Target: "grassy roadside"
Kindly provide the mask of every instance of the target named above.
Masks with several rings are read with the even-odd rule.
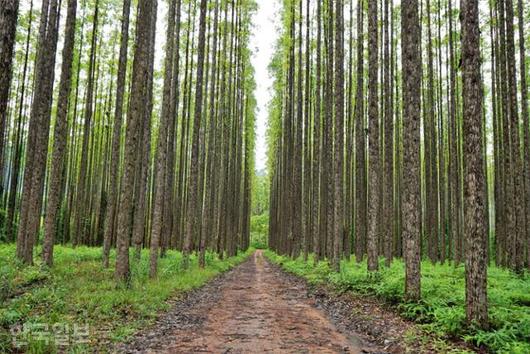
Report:
[[[15,245],[0,245],[0,353],[13,351],[12,333],[16,333],[17,343],[28,344],[20,349],[33,353],[53,353],[64,344],[68,344],[68,351],[81,353],[94,346],[100,346],[125,339],[141,327],[152,322],[158,313],[165,310],[170,306],[166,301],[181,293],[200,286],[217,275],[244,261],[253,252],[252,248],[236,257],[221,260],[213,254],[207,254],[207,265],[205,269],[199,269],[196,257],[192,256],[190,269],[184,271],[181,267],[182,254],[171,250],[159,263],[159,277],[154,280],[148,279],[149,261],[148,249],[143,251],[141,261],[137,263],[131,259],[132,284],[130,288],[117,287],[113,278],[113,269],[104,269],[101,265],[101,249],[84,247],[73,248],[58,246],[55,251],[55,266],[50,270],[38,263],[30,267],[22,267],[14,257]]]
[[[519,276],[507,270],[494,267],[488,269],[489,302],[491,329],[487,331],[471,328],[465,325],[465,283],[463,266],[432,264],[427,261],[422,262],[422,301],[418,303],[407,303],[403,301],[404,278],[404,266],[401,260],[395,260],[390,268],[385,268],[381,262],[379,273],[375,276],[369,276],[366,270],[366,262],[342,261],[340,274],[333,272],[326,262],[320,262],[315,268],[311,259],[306,263],[300,258],[293,260],[268,250],[264,253],[271,261],[282,266],[287,271],[302,277],[314,284],[329,284],[339,291],[350,291],[358,295],[367,295],[374,296],[394,306],[402,316],[418,323],[426,330],[442,338],[449,336],[460,338],[488,348],[491,352],[521,354],[530,353],[530,274]]]

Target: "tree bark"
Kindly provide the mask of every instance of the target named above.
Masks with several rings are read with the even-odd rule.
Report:
[[[420,233],[419,229],[420,217],[420,125],[421,103],[421,57],[419,48],[420,42],[420,24],[418,14],[418,0],[402,0],[401,5],[402,39],[402,66],[403,88],[403,113],[404,147],[403,168],[404,172],[403,189],[403,233],[405,268],[405,296],[408,300],[415,301],[420,300]]]
[[[157,17],[152,15],[153,5],[157,0],[140,0],[138,6],[138,13],[136,37],[136,48],[133,65],[131,96],[130,106],[128,117],[124,158],[124,167],[120,192],[119,202],[117,238],[117,254],[115,275],[117,281],[129,283],[130,279],[129,258],[129,233],[131,220],[132,200],[134,185],[136,153],[138,144],[141,121],[144,117],[148,97],[147,86],[144,81],[149,72],[149,51],[152,38],[151,34],[152,22]]]
[[[377,1],[369,1],[368,10],[369,21],[368,22],[369,44],[368,49],[369,54],[368,73],[368,116],[369,125],[368,129],[369,139],[369,178],[368,197],[369,199],[367,247],[368,253],[368,270],[372,272],[378,270],[378,244],[380,228],[379,224],[380,222],[379,206],[380,200],[380,152],[379,111],[378,78],[379,59],[378,50],[378,16]]]
[[[12,71],[13,51],[15,43],[16,30],[18,17],[19,0],[0,0],[0,196],[2,194],[4,163],[4,146],[6,145],[4,139],[7,122],[7,114],[9,90],[11,85]]]
[[[57,214],[61,201],[61,191],[62,187],[64,162],[66,154],[66,147],[68,128],[68,110],[71,87],[71,82],[75,34],[77,4],[77,0],[69,0],[68,3],[63,54],[56,121],[54,131],[54,142],[48,198],[47,210],[45,220],[45,229],[43,247],[43,260],[48,266],[52,266],[53,262],[53,246],[55,241],[55,237],[57,221]]]
[[[485,185],[484,166],[482,146],[482,104],[483,100],[482,81],[480,69],[481,65],[479,15],[478,0],[463,0],[461,4],[462,50],[463,104],[465,118],[463,124],[465,164],[464,174],[465,178],[465,184],[464,193],[465,197],[466,281],[466,309],[467,321],[475,323],[482,328],[486,328],[488,320],[487,311],[487,244],[485,198]]]
[[[129,30],[130,0],[124,0],[121,23],[121,33],[117,80],[116,93],[116,100],[114,116],[114,123],[112,141],[112,146],[110,170],[109,181],[108,206],[105,216],[105,224],[103,252],[103,263],[106,269],[109,265],[109,257],[110,249],[114,233],[115,218],[116,214],[118,189],[119,175],[120,147],[121,135],[123,116],[123,106],[127,65],[127,61]]]

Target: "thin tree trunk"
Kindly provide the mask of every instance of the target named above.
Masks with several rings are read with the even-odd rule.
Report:
[[[70,94],[74,46],[75,42],[75,35],[77,0],[69,0],[67,13],[65,35],[59,92],[57,114],[54,132],[54,143],[51,170],[50,179],[50,187],[48,195],[48,202],[45,220],[45,229],[43,247],[43,260],[48,266],[52,266],[53,262],[53,246],[55,241],[55,237],[57,221],[57,215],[61,201],[61,191],[62,187],[64,162],[66,154],[66,147],[68,127],[68,110]]]
[[[369,142],[369,178],[368,197],[369,199],[367,247],[368,253],[368,270],[373,272],[378,270],[378,245],[380,226],[379,228],[380,218],[379,212],[380,192],[380,162],[379,117],[378,74],[379,63],[378,48],[378,10],[376,1],[369,1],[368,10],[369,20],[368,24],[369,42],[368,50],[369,54],[368,73],[368,92],[369,96],[368,101],[369,128],[368,126]]]
[[[198,168],[199,142],[199,138],[201,123],[203,85],[205,54],[206,10],[206,0],[201,0],[200,5],[200,23],[198,43],[197,72],[195,98],[195,105],[192,146],[190,170],[190,181],[188,193],[188,213],[186,221],[186,229],[183,253],[184,259],[184,268],[189,267],[189,256],[191,249],[192,238],[197,229],[198,221],[198,194],[199,172]]]
[[[7,112],[9,95],[9,91],[11,84],[12,74],[13,48],[14,50],[17,22],[18,16],[19,0],[0,0],[0,195],[2,195],[4,168],[4,146],[6,146],[4,139],[7,123]]]
[[[105,224],[103,254],[103,263],[106,269],[109,265],[109,257],[110,249],[113,237],[117,204],[119,177],[120,146],[123,115],[123,106],[127,65],[127,59],[129,32],[130,0],[124,0],[121,23],[121,31],[120,48],[116,92],[116,102],[114,116],[114,121],[109,182],[108,207],[105,216]]]
[[[419,49],[420,41],[420,24],[418,14],[418,0],[402,0],[401,5],[402,40],[402,66],[403,88],[403,127],[405,135],[403,139],[404,145],[403,170],[405,170],[403,184],[403,233],[405,268],[405,297],[409,300],[415,301],[420,299],[420,233],[419,229],[420,219],[420,128],[421,102],[421,54]]]

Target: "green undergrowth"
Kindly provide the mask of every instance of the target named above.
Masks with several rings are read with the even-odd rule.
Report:
[[[212,253],[207,254],[207,266],[200,270],[196,257],[192,255],[190,269],[182,270],[182,254],[171,250],[159,262],[158,278],[153,280],[148,278],[149,266],[149,250],[143,250],[140,263],[135,261],[131,250],[131,267],[132,279],[130,287],[117,286],[114,278],[113,269],[104,269],[101,264],[101,249],[84,247],[71,248],[59,246],[55,248],[55,265],[51,270],[38,262],[33,266],[22,266],[14,257],[15,245],[0,245],[0,353],[13,351],[13,337],[18,345],[23,345],[22,350],[32,353],[46,353],[63,351],[83,353],[96,347],[103,352],[111,343],[124,340],[141,327],[154,321],[158,313],[169,308],[167,300],[203,284],[217,275],[242,262],[252,253],[252,249],[231,258],[222,260]],[[111,253],[111,264],[114,264],[114,253]]]
[[[255,215],[251,216],[250,226],[251,234],[251,244],[253,248],[260,249],[266,249],[268,246],[268,228],[269,218],[268,214],[263,214],[261,215]]]
[[[450,264],[433,264],[428,261],[422,261],[422,300],[418,303],[408,303],[404,301],[404,263],[400,260],[395,260],[389,268],[385,267],[382,259],[377,275],[369,275],[366,269],[366,261],[358,263],[353,259],[349,261],[343,260],[341,264],[341,271],[337,273],[332,271],[326,262],[319,262],[315,267],[311,258],[306,264],[301,257],[295,260],[278,255],[271,251],[266,251],[265,255],[273,262],[280,265],[286,270],[304,278],[313,284],[330,284],[338,291],[350,291],[358,295],[374,296],[394,306],[402,316],[418,323],[429,332],[441,337],[456,337],[486,348],[495,353],[503,353],[526,354],[530,353],[530,274],[518,275],[508,270],[495,267],[488,267],[488,294],[490,330],[481,330],[465,324],[465,279],[464,267]]]

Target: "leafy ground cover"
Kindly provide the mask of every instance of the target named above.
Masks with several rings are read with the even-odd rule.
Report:
[[[465,292],[464,267],[451,264],[433,264],[428,261],[422,262],[422,300],[418,303],[408,303],[404,301],[404,263],[400,260],[395,260],[389,268],[384,267],[383,260],[380,265],[380,271],[375,275],[369,275],[366,269],[366,261],[358,263],[352,258],[350,261],[342,260],[340,273],[332,271],[327,262],[320,262],[314,266],[312,258],[306,262],[301,258],[291,259],[268,250],[264,253],[271,261],[282,266],[287,271],[302,277],[314,284],[329,284],[339,291],[350,291],[359,295],[374,296],[394,306],[402,316],[419,324],[428,331],[442,337],[451,337],[463,339],[476,345],[485,347],[493,352],[521,354],[530,353],[530,274],[519,275],[507,270],[495,267],[488,267],[488,294],[490,325],[490,330],[481,330],[465,324]]]
[[[85,247],[74,248],[58,246],[55,252],[55,265],[51,270],[39,263],[25,268],[14,257],[15,245],[0,245],[0,352],[9,352],[15,349],[14,344],[22,346],[22,350],[32,353],[47,353],[66,349],[70,352],[83,352],[92,347],[104,348],[112,343],[126,339],[139,328],[152,322],[160,312],[168,309],[170,305],[167,301],[190,289],[200,286],[217,275],[242,262],[252,253],[252,249],[235,257],[221,260],[214,254],[207,254],[207,266],[203,269],[199,268],[196,257],[192,256],[190,269],[182,270],[182,254],[172,250],[159,262],[159,277],[153,280],[148,278],[149,264],[148,249],[142,252],[141,261],[135,262],[131,256],[132,283],[129,288],[116,286],[112,269],[104,269],[101,265],[101,249]]]

